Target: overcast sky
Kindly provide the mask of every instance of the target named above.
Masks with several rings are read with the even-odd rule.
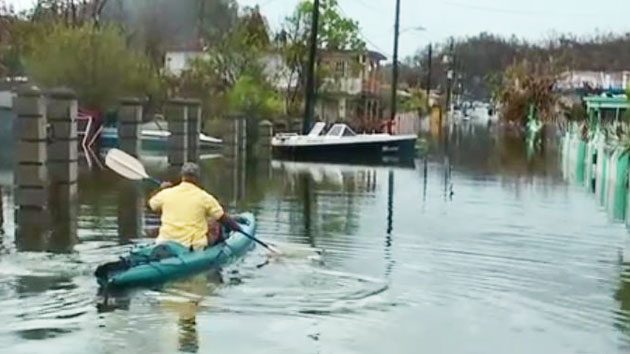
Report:
[[[532,40],[539,40],[548,37],[553,33],[563,33],[570,32],[582,35],[610,31],[621,32],[630,31],[630,0],[548,0],[402,0],[401,25],[403,29],[421,26],[426,28],[425,32],[411,31],[403,31],[400,41],[400,50],[401,56],[413,54],[420,46],[425,46],[431,41],[441,41],[450,36],[460,36],[473,35],[483,31],[501,34],[508,36],[512,34]],[[359,20],[363,36],[371,49],[379,50],[389,57],[393,51],[393,31],[395,0],[338,0],[344,13]],[[299,0],[237,0],[242,5],[259,5],[273,27],[277,27],[286,15],[290,14]],[[7,0],[19,9],[31,6],[34,0]]]

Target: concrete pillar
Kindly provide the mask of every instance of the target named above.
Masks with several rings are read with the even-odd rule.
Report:
[[[188,161],[198,162],[199,158],[200,150],[200,146],[199,135],[201,131],[202,112],[201,105],[201,100],[189,100],[188,109],[188,129],[187,134],[188,142],[187,140],[188,148]]]
[[[16,208],[15,219],[16,228],[15,239],[19,250],[41,250],[45,248],[44,237],[48,227],[48,186],[47,149],[47,125],[45,100],[40,89],[34,86],[23,86],[17,90],[17,96],[14,100],[13,108],[17,117],[15,123],[14,134],[16,153],[16,162],[14,178],[15,192],[14,203]]]
[[[258,138],[256,150],[258,159],[260,162],[260,170],[262,175],[267,176],[270,180],[272,177],[271,161],[272,153],[271,141],[273,136],[273,123],[267,120],[262,120],[258,125]]]
[[[245,168],[247,145],[247,141],[246,137],[247,131],[247,126],[246,119],[239,115],[235,115],[228,118],[227,123],[227,130],[223,140],[224,144],[223,150],[226,161],[226,167],[230,173],[230,177],[233,189],[231,193],[231,200],[233,205],[239,201],[244,194],[245,176]]]
[[[241,116],[231,116],[228,120],[226,136],[223,138],[224,144],[224,155],[228,158],[233,158],[240,159],[246,150],[247,144],[247,122],[245,118]]]
[[[271,155],[271,140],[273,136],[273,124],[267,120],[262,120],[258,125],[258,138],[257,147],[256,151],[258,156],[265,158],[269,158]]]
[[[118,119],[119,119],[118,128],[119,148],[132,156],[139,157],[141,146],[141,137],[140,128],[142,121],[143,112],[142,107],[142,100],[133,97],[121,98],[119,102]]]
[[[187,161],[188,155],[188,101],[183,99],[170,99],[167,103],[165,110],[165,115],[167,120],[170,133],[168,144],[168,161],[171,166],[180,166]]]
[[[47,111],[47,119],[51,130],[50,142],[47,150],[48,158],[47,162],[52,186],[63,185],[70,185],[74,186],[73,196],[76,196],[76,187],[78,176],[78,145],[77,122],[77,114],[78,106],[76,96],[73,91],[64,89],[49,91],[46,109]]]
[[[76,94],[72,90],[60,88],[49,91],[46,109],[47,113],[47,119],[51,129],[50,139],[47,151],[48,159],[47,163],[50,177],[49,202],[49,207],[52,224],[52,231],[47,250],[52,251],[71,251],[77,239],[77,221],[78,207],[77,203],[78,189],[78,151],[77,114],[78,106]]]

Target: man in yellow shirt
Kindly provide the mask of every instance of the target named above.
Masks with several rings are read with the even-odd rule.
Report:
[[[193,163],[185,163],[181,170],[181,182],[175,186],[168,182],[163,183],[161,187],[149,200],[148,204],[153,211],[161,213],[161,224],[156,242],[159,244],[168,241],[173,241],[195,250],[205,249],[209,244],[208,239],[208,218],[217,221],[234,231],[240,231],[240,226],[227,215],[217,200],[199,186],[199,166]]]

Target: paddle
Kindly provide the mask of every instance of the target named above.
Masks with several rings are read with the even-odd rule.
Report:
[[[119,149],[112,148],[108,152],[105,158],[105,164],[115,172],[124,177],[131,180],[149,180],[158,185],[161,185],[161,181],[149,176],[141,162],[134,157]],[[247,233],[240,229],[239,232],[277,255],[283,254],[279,250],[272,246]]]
[[[116,173],[128,179],[135,180],[149,180],[160,186],[162,182],[152,177],[150,177],[147,173],[143,165],[137,159],[121,150],[113,148],[108,151],[108,152],[105,158],[105,164]]]

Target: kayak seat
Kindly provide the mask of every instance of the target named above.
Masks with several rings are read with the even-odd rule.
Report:
[[[149,255],[149,261],[158,261],[167,258],[178,257],[184,253],[189,252],[189,250],[178,243],[169,241],[164,243],[153,246]]]
[[[99,279],[106,280],[113,275],[127,270],[136,266],[153,262],[158,262],[163,259],[182,256],[181,255],[189,252],[188,248],[176,242],[168,241],[161,244],[149,246],[140,247],[131,251],[129,256],[125,257],[121,257],[118,261],[111,262],[98,266],[94,274]]]

